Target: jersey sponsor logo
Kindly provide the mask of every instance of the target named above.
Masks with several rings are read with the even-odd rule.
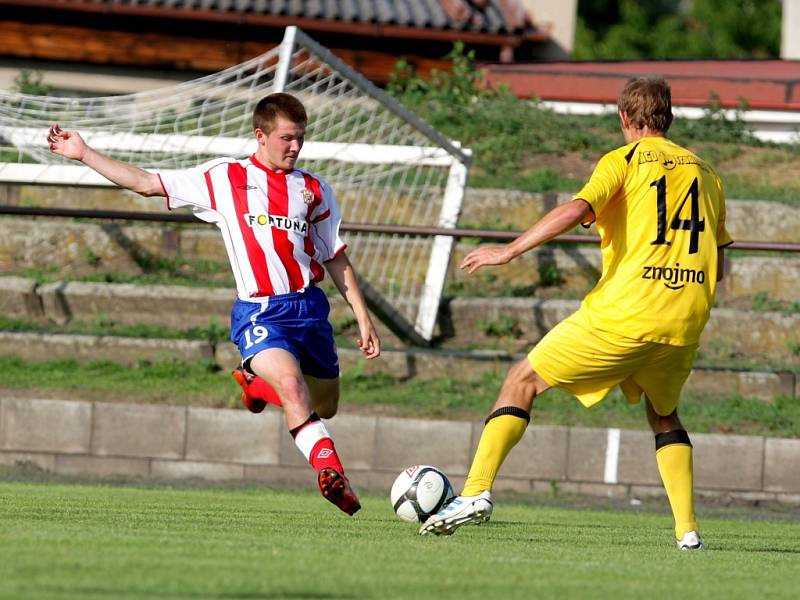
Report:
[[[667,170],[671,170],[675,168],[676,162],[674,158],[666,154],[662,154],[661,161],[662,166]]]
[[[695,165],[705,168],[704,162],[695,156],[691,155],[672,155],[660,151],[644,150],[638,154],[638,164],[643,164],[647,163],[660,162],[665,170],[673,170],[676,166]]]
[[[706,279],[706,273],[702,270],[697,270],[689,268],[681,268],[679,263],[676,263],[674,267],[646,266],[643,267],[644,272],[640,278],[647,280],[662,281],[667,288],[673,290],[679,290],[692,283],[703,284]]]
[[[244,217],[246,221],[251,228],[257,226],[264,226],[268,225],[285,231],[296,232],[305,235],[308,230],[308,222],[298,219],[293,219],[283,216],[279,216],[263,214],[256,214],[246,213]]]

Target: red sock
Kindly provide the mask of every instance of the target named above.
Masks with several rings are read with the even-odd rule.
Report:
[[[261,378],[256,376],[249,384],[248,388],[248,392],[251,397],[261,399],[268,403],[272,404],[278,407],[282,407],[282,403],[277,393],[266,381]]]
[[[318,472],[324,468],[331,467],[341,474],[344,474],[344,469],[335,449],[334,443],[332,438],[329,437],[318,440],[314,446],[308,459],[312,467]]]
[[[316,413],[312,413],[306,422],[290,431],[296,445],[311,465],[318,472],[325,467],[332,467],[343,475],[344,470],[335,448],[333,440],[324,424]]]

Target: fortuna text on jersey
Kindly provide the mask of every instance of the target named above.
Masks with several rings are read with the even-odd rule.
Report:
[[[292,219],[282,216],[276,216],[264,214],[255,214],[247,213],[243,216],[250,227],[268,225],[286,231],[293,231],[305,235],[308,230],[308,222],[298,219]]]

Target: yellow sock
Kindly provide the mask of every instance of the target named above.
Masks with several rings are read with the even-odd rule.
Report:
[[[693,530],[699,532],[694,510],[692,448],[685,430],[656,435],[656,458],[659,470],[672,510],[675,521],[675,533],[677,539],[681,539],[686,532]]]
[[[461,496],[474,496],[491,489],[495,478],[500,467],[511,449],[519,442],[527,427],[530,417],[527,411],[514,407],[504,407],[496,411],[489,416],[482,434]]]

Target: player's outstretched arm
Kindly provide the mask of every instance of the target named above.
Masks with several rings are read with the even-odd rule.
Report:
[[[368,312],[365,300],[358,284],[355,271],[343,250],[333,259],[325,264],[326,268],[338,290],[349,304],[357,320],[359,331],[358,346],[367,359],[377,358],[380,354],[380,341],[371,318]]]
[[[115,160],[92,149],[83,139],[77,131],[63,131],[57,123],[49,128],[47,139],[50,150],[55,153],[70,159],[77,160],[89,167],[119,186],[132,190],[144,196],[164,196],[164,191],[157,175],[144,170],[132,165]]]
[[[570,230],[585,221],[592,207],[585,201],[578,198],[569,203],[558,206],[550,211],[526,231],[510,243],[504,246],[483,246],[472,251],[461,261],[460,268],[465,269],[471,274],[481,267],[506,264],[516,257]]]

